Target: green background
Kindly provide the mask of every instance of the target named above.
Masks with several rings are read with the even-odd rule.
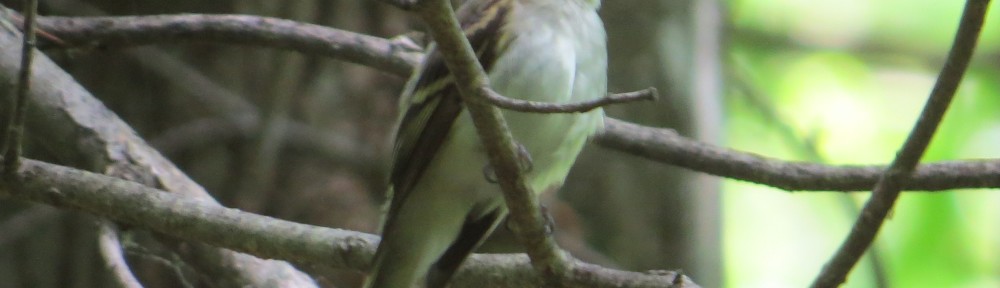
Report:
[[[937,76],[956,30],[964,1],[741,0],[730,2],[731,24],[728,57],[730,87],[727,91],[727,145],[732,148],[790,160],[822,161],[833,164],[888,164],[909,132]],[[728,179],[724,185],[723,214],[725,282],[731,287],[805,287],[847,234],[857,209],[868,198],[868,193],[790,192]],[[1000,195],[994,190],[960,190],[943,192],[907,192],[902,195],[875,243],[884,271],[884,282],[890,287],[1000,287]],[[1000,15],[989,13],[976,55],[954,102],[922,161],[1000,158]],[[846,287],[875,287],[879,281],[867,256],[849,277]]]

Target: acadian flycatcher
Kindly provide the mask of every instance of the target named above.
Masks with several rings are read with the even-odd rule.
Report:
[[[507,214],[502,191],[483,174],[488,161],[469,115],[441,55],[432,45],[425,59],[408,82],[401,99],[401,117],[398,123],[390,181],[388,210],[382,226],[382,237],[373,262],[373,270],[365,286],[373,288],[409,288],[423,277],[427,287],[444,287],[465,258],[488,236]],[[458,11],[459,22],[489,77],[491,87],[505,97],[552,103],[574,103],[603,97],[607,90],[607,56],[605,30],[596,12],[601,0],[468,0]],[[585,113],[544,114],[504,111],[504,116],[515,139],[531,156],[532,164],[526,174],[527,183],[535,192],[552,191],[561,186],[588,137],[603,126],[603,110],[596,109]]]

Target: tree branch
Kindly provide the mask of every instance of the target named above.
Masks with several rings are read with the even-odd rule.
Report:
[[[23,43],[21,53],[21,62],[18,80],[18,86],[13,111],[10,116],[3,145],[5,158],[4,169],[5,178],[11,178],[20,164],[19,160],[22,156],[22,138],[24,134],[24,125],[27,109],[27,101],[32,81],[32,65],[35,52],[37,25],[36,20],[38,5],[37,0],[26,0],[24,6],[25,16],[21,21]],[[118,240],[119,235],[113,224],[103,219],[99,219],[98,226],[99,250],[109,268],[120,286],[128,288],[142,287],[132,273],[121,253],[122,248]]]
[[[23,26],[26,33],[22,33],[22,41],[21,60],[18,75],[17,88],[10,115],[3,133],[7,134],[3,137],[2,154],[8,156],[3,164],[4,176],[17,169],[18,163],[23,151],[22,146],[22,141],[27,110],[27,99],[32,83],[31,72],[36,42],[36,17],[38,4],[37,0],[24,0],[25,17]]]
[[[122,246],[119,240],[119,233],[117,227],[112,223],[107,220],[102,220],[97,223],[98,227],[98,236],[99,250],[115,280],[121,288],[141,288],[143,287],[133,274],[126,261],[122,252]]]
[[[219,206],[207,201],[177,195],[132,182],[72,168],[27,159],[23,159],[21,168],[16,175],[17,187],[5,186],[0,188],[0,196],[7,196],[85,212],[141,227],[189,241],[198,241],[267,258],[282,259],[297,263],[337,269],[365,270],[376,248],[377,236],[348,230],[320,227],[286,221]],[[524,255],[493,254],[485,255],[472,255],[460,270],[453,283],[455,287],[483,287],[483,283],[489,283],[488,287],[544,287]],[[577,262],[565,281],[584,287],[697,287],[689,278],[672,272],[654,271],[643,273],[614,270]]]
[[[909,180],[944,116],[954,96],[973,55],[990,0],[969,0],[966,4],[951,50],[921,114],[904,144],[889,168],[883,173],[876,185],[870,198],[863,208],[850,233],[814,281],[811,287],[837,287],[846,280],[847,275],[874,240],[884,221],[904,186]]]
[[[785,161],[719,147],[688,139],[669,129],[647,127],[611,118],[605,118],[605,131],[596,135],[595,140],[598,145],[648,159],[704,173],[766,185],[790,191],[855,191],[870,190],[886,167],[873,165],[862,166],[856,165],[840,166],[801,162]],[[910,180],[904,186],[906,190],[933,191],[966,188],[1000,188],[1000,160],[948,161],[922,165],[917,168]]]
[[[501,108],[515,111],[541,113],[578,113],[587,112],[594,109],[615,104],[619,104],[638,101],[655,101],[658,97],[658,93],[655,87],[651,87],[646,89],[632,92],[609,94],[602,98],[582,102],[561,104],[562,103],[549,103],[524,100],[506,97],[490,89],[488,89],[484,96],[489,103]]]
[[[188,14],[176,15],[109,17],[40,17],[38,23],[40,28],[58,36],[69,47],[108,46],[129,46],[168,42],[185,41],[214,42],[230,44],[239,44],[295,50],[307,54],[325,55],[401,75],[408,75],[412,68],[420,60],[421,54],[402,45],[376,37],[315,25],[274,18],[242,15],[207,15]]]
[[[508,217],[511,229],[530,257],[533,266],[550,287],[562,287],[572,266],[545,227],[545,217],[542,213],[535,193],[526,184],[518,156],[518,149],[499,109],[485,101],[490,89],[486,74],[479,62],[473,49],[463,33],[452,8],[450,0],[420,0],[413,9],[428,26],[430,34],[437,44],[446,65],[454,77],[460,95],[471,117],[482,144],[486,149],[490,164],[497,176],[499,185],[510,213]]]

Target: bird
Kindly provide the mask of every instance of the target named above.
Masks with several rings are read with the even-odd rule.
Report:
[[[397,121],[385,212],[381,226],[381,236],[365,286],[369,288],[407,288],[422,282],[425,287],[445,287],[462,263],[508,215],[501,189],[490,176],[488,157],[441,54],[432,42],[426,55],[407,82],[400,97],[400,115]],[[462,29],[488,76],[490,88],[502,95],[516,99],[552,103],[574,103],[602,98],[607,93],[607,39],[603,24],[597,13],[601,0],[467,0],[456,12]],[[604,111],[600,108],[581,113],[537,113],[503,110],[503,115],[516,142],[531,164],[526,166],[525,181],[529,188],[538,193],[557,190],[564,182],[572,165],[591,135],[603,128]]]

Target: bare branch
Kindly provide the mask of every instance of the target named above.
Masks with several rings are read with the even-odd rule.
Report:
[[[117,228],[114,224],[107,220],[100,220],[98,223],[98,235],[99,251],[120,287],[125,288],[139,288],[143,287],[133,274],[126,261],[122,252],[122,246],[119,240],[119,233]]]
[[[8,176],[16,170],[23,150],[21,145],[24,132],[24,126],[27,110],[27,99],[31,85],[31,72],[35,49],[36,39],[36,17],[38,4],[37,0],[23,0],[25,10],[24,29],[27,32],[22,34],[22,46],[16,97],[12,105],[13,113],[9,114],[6,129],[2,132],[7,133],[3,139],[2,148],[3,155],[8,156],[3,164],[4,176]]]
[[[108,46],[128,46],[181,41],[217,42],[231,44],[241,44],[293,50],[308,54],[324,55],[406,76],[419,60],[421,54],[402,45],[380,38],[316,25],[275,18],[241,15],[208,15],[188,14],[183,15],[134,16],[120,17],[40,17],[38,23],[41,28],[59,37],[69,47]]]
[[[490,164],[498,178],[498,183],[503,192],[505,201],[510,213],[508,217],[511,229],[530,257],[535,268],[543,278],[548,286],[560,287],[572,267],[545,227],[545,218],[541,211],[536,194],[526,184],[518,156],[518,150],[500,110],[483,100],[489,92],[489,81],[472,48],[462,31],[451,6],[450,0],[422,0],[417,3],[414,10],[429,27],[429,33],[436,42],[446,65],[454,77],[459,92],[471,117],[481,142],[486,149]]]
[[[152,249],[134,242],[121,243],[127,255],[145,260],[159,265],[172,272],[182,288],[193,288],[196,286],[191,282],[195,280],[184,270],[195,270],[196,268],[192,267],[174,252],[166,249]],[[216,275],[207,275],[203,273],[198,274],[202,278],[213,277]]]
[[[632,92],[610,94],[603,98],[580,102],[562,104],[531,101],[524,100],[506,97],[490,89],[485,94],[485,99],[495,106],[514,111],[540,113],[578,113],[587,112],[600,107],[624,103],[639,101],[655,101],[659,96],[656,88],[651,87],[646,89]]]
[[[22,159],[23,164],[16,177],[17,187],[6,186],[0,187],[0,195],[43,203],[63,208],[77,210],[191,241],[196,241],[255,255],[264,258],[282,259],[297,263],[339,269],[365,270],[375,251],[378,236],[340,229],[320,227],[292,222],[226,208],[205,201],[177,195],[136,183],[85,171],[27,159]],[[511,255],[491,254],[487,255],[473,255],[460,270],[453,283],[454,287],[483,287],[484,281],[491,287],[544,287],[523,254]],[[613,270],[575,261],[574,267],[565,280],[582,287],[697,287],[689,278],[671,272],[652,271],[643,273]]]
[[[594,137],[596,142],[601,146],[656,161],[718,176],[766,185],[790,191],[860,191],[872,189],[885,167],[874,165],[835,166],[805,162],[785,161],[732,150],[688,139],[669,129],[647,127],[611,118],[605,118],[605,130]],[[1000,188],[1000,160],[949,161],[920,165],[906,185],[905,190],[932,191],[967,188]]]
[[[924,108],[903,146],[890,166],[882,175],[873,190],[873,194],[865,205],[847,237],[814,281],[811,287],[837,287],[845,281],[848,274],[873,241],[904,186],[909,180],[945,114],[954,96],[973,55],[990,0],[969,0],[966,4],[960,24],[950,52]]]

